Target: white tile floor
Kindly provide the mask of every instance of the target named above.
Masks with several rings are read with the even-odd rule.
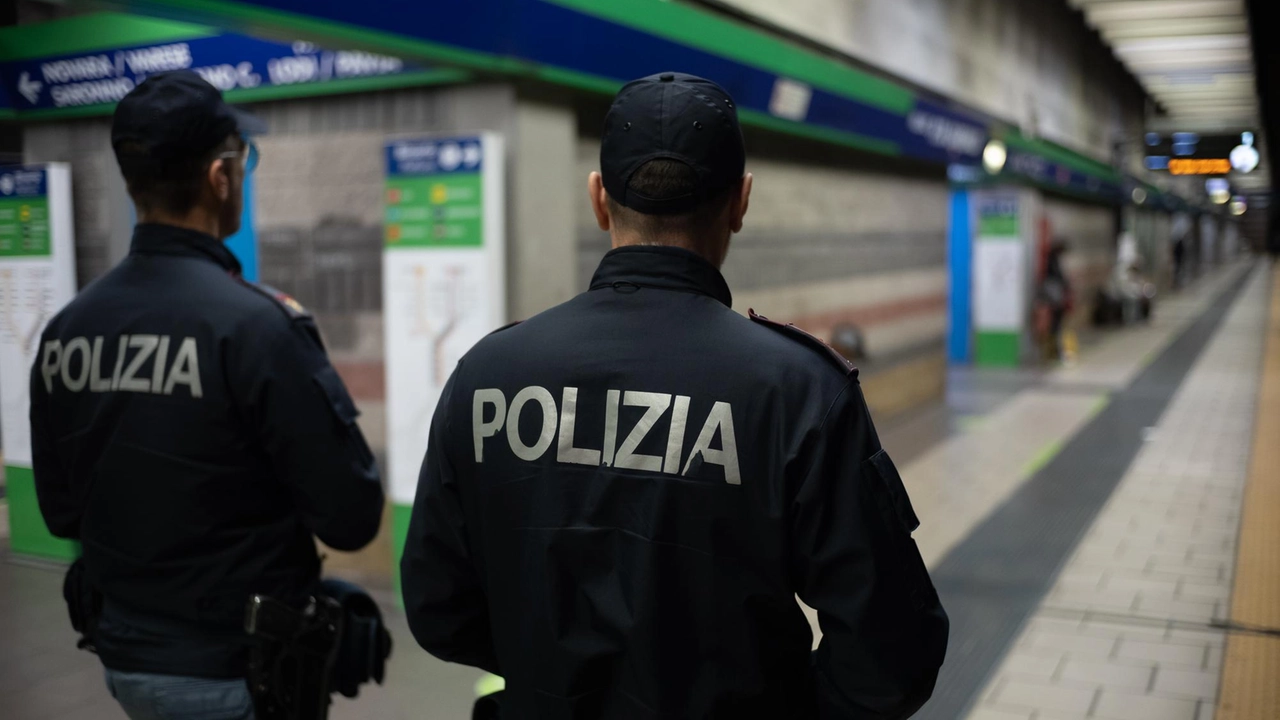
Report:
[[[1106,402],[1106,389],[1124,387],[1190,323],[1200,316],[1229,284],[1237,282],[1249,266],[1241,263],[1208,275],[1187,291],[1159,302],[1152,323],[1109,333],[1098,343],[1086,351],[1075,365],[1053,371],[1038,381],[1025,381],[1025,388],[971,422],[964,423],[959,431],[899,468],[922,526],[913,535],[927,566],[932,567],[992,512],[1016,492],[1044,460],[1065,444]],[[821,636],[814,612],[806,607],[815,634],[815,647]],[[1001,376],[994,375],[987,379],[999,385]],[[886,441],[886,448],[892,457],[894,446]],[[1145,557],[1136,569],[1145,567]],[[979,383],[985,378],[969,378]]]
[[[1243,486],[1246,477],[1268,299],[1266,273],[1257,273],[1189,374],[1106,506],[1060,573],[1053,588],[989,682],[968,720],[1210,720],[1215,705],[1225,636],[1208,624],[1227,615]]]
[[[1201,315],[1226,287],[1238,281],[1241,267],[1209,275],[1199,281],[1192,287],[1178,294],[1157,298],[1153,320],[1150,324],[1133,326],[1115,334],[1107,341],[1090,350],[1085,362],[1058,370],[1047,380],[1050,385],[1086,385],[1092,387],[1109,387],[1115,389],[1126,387],[1147,364],[1176,337],[1179,332]]]
[[[1024,389],[986,415],[900,469],[922,526],[914,536],[927,564],[932,566],[1026,481],[1040,463],[1075,434],[1104,405],[1106,388],[1123,388],[1190,323],[1200,316],[1228,285],[1238,281],[1249,266],[1241,264],[1227,268],[1203,279],[1192,290],[1160,301],[1151,324],[1109,333],[1074,365],[1051,372],[1042,382]],[[1069,386],[1101,389],[1097,392],[1061,392]]]

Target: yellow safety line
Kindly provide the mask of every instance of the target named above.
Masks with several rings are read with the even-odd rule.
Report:
[[[1249,477],[1244,498],[1231,613],[1233,623],[1266,628],[1280,628],[1280,277],[1280,265],[1273,269],[1265,358],[1258,399]],[[1224,657],[1222,684],[1216,720],[1277,720],[1280,716],[1280,637],[1238,633],[1229,636]]]

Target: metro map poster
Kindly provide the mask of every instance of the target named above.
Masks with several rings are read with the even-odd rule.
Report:
[[[62,163],[28,166],[0,166],[0,432],[3,438],[4,482],[9,509],[11,548],[15,553],[69,560],[77,552],[73,544],[50,536],[40,513],[35,495],[29,423],[29,373],[37,355],[40,336],[47,323],[75,294],[74,246],[72,221],[70,167]]]
[[[397,562],[403,544],[422,460],[425,454],[432,416],[443,388],[461,356],[479,340],[505,323],[506,297],[502,138],[491,133],[474,136],[413,138],[390,141],[385,148],[387,172],[384,202],[384,310],[388,431],[388,479],[394,510],[393,539]]]

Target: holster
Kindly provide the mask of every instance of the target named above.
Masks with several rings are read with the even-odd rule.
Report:
[[[251,651],[248,680],[257,720],[326,720],[329,708],[330,682],[344,628],[344,612],[336,601],[324,595],[315,595],[301,611],[270,597],[255,595],[250,598],[246,613],[245,628],[248,635],[256,641]]]
[[[96,652],[94,637],[102,611],[103,596],[93,588],[87,578],[83,558],[79,558],[72,563],[64,578],[63,593],[73,629],[81,636],[77,643],[78,648]]]
[[[323,593],[341,605],[344,620],[337,658],[331,682],[331,690],[351,699],[357,697],[360,685],[371,682],[382,683],[385,673],[385,663],[392,650],[391,636],[384,624],[377,604],[361,587],[348,582],[331,578],[322,581]]]

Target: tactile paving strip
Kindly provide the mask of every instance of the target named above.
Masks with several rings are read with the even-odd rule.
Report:
[[[1279,265],[1273,271],[1267,339],[1262,380],[1259,392],[1249,479],[1245,493],[1232,603],[1231,621],[1245,627],[1280,629],[1280,441],[1280,335],[1280,269]],[[1229,637],[1224,658],[1223,674],[1217,720],[1275,720],[1280,717],[1280,637],[1237,631]]]

